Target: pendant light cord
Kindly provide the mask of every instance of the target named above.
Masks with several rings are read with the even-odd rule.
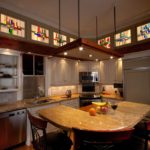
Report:
[[[114,3],[114,31],[116,35],[116,0]]]
[[[80,0],[78,0],[78,38],[80,38]]]
[[[59,39],[60,41],[61,28],[61,1],[59,0]],[[60,43],[59,41],[59,45],[60,47]]]
[[[98,17],[96,15],[96,43],[98,40]]]

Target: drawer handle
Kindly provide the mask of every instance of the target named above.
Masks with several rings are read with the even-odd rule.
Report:
[[[10,116],[9,117],[15,116],[15,114],[13,113],[8,115]]]

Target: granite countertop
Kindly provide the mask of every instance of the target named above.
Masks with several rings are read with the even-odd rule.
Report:
[[[77,99],[79,98],[79,94],[72,94],[71,98],[67,98],[65,95],[57,96],[53,96],[43,97],[36,99],[26,99],[18,101],[11,103],[6,103],[0,104],[0,113],[16,110],[26,108],[36,107],[38,106],[50,104],[59,102],[64,101],[72,100]],[[122,100],[122,98],[120,97],[118,97],[114,95],[101,95],[105,98],[117,99]],[[44,100],[45,101],[46,99],[46,102],[44,103],[40,102]]]
[[[15,110],[26,108],[36,107],[38,106],[45,105],[49,104],[56,103],[63,101],[73,100],[79,98],[79,94],[72,94],[71,98],[67,98],[65,95],[59,96],[55,96],[43,97],[36,99],[27,99],[14,102],[10,103],[6,103],[0,104],[0,113],[2,113]],[[44,100],[47,100],[46,103],[39,103]]]
[[[123,97],[120,96],[115,94],[102,94],[102,97],[105,98],[114,99],[119,100],[123,100]]]
[[[111,108],[110,111],[106,114],[96,114],[96,116],[90,116],[89,113],[81,110],[72,108],[67,106],[61,105],[56,106],[48,108],[45,108],[38,111],[39,115],[54,125],[64,129],[72,129],[73,127],[82,129],[95,130],[113,130],[125,128],[134,127],[150,110],[150,105],[143,104],[130,102],[126,101],[121,101],[123,102],[119,102],[118,107],[114,114]],[[78,116],[76,117],[73,116]]]

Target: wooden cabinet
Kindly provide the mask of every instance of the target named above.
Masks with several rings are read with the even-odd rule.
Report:
[[[108,60],[102,61],[100,63],[100,82],[104,84],[109,84],[118,83],[122,82],[122,60],[118,59],[112,59]]]
[[[83,61],[80,61],[79,64],[79,72],[99,72],[100,70],[99,62]]]
[[[58,58],[52,58],[54,59],[50,59],[50,68],[49,66],[50,72],[50,85],[67,85],[78,84],[79,80],[78,73],[78,62],[73,60],[69,60]]]
[[[118,59],[116,63],[116,82],[121,83],[123,82],[123,66],[122,59]]]

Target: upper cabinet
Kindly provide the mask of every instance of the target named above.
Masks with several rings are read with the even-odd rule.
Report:
[[[18,58],[19,56],[18,55],[8,54],[1,54],[0,52],[0,92],[6,92],[17,91],[18,89],[18,62],[19,59]]]
[[[80,61],[79,64],[79,72],[99,72],[100,71],[99,62],[85,61]]]
[[[121,83],[122,81],[122,60],[120,59],[112,59],[108,60],[102,61],[100,63],[100,82],[104,84],[105,84]]]
[[[78,84],[79,80],[78,75],[78,62],[73,60],[69,60],[61,58],[55,58],[57,57],[53,58],[49,60],[50,62],[50,68],[49,66],[50,74],[50,85],[69,85]]]
[[[23,74],[26,75],[44,75],[44,60],[43,56],[37,56],[25,54],[23,54]]]

